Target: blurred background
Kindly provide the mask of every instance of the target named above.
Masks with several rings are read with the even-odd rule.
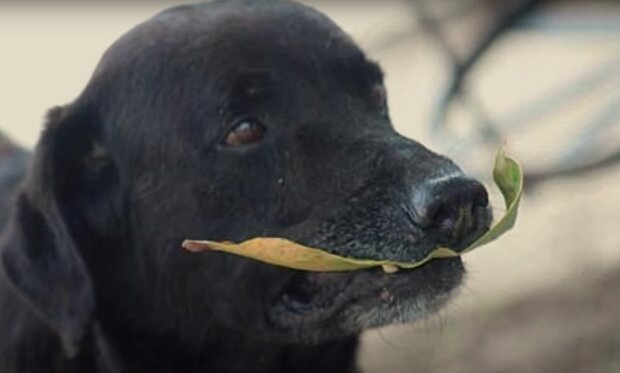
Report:
[[[523,161],[527,174],[527,189],[517,227],[503,239],[466,256],[469,280],[458,298],[443,312],[415,325],[371,331],[365,335],[360,363],[368,373],[455,372],[620,372],[620,212],[620,61],[620,2],[591,0],[449,0],[304,1],[331,16],[385,69],[393,123],[402,132],[457,160],[469,173],[488,180],[494,151],[504,142],[511,153]],[[129,28],[178,1],[122,2],[37,2],[0,0],[0,130],[28,148],[36,142],[45,110],[70,101],[80,94],[103,51]],[[496,215],[503,211],[498,191],[494,192]]]

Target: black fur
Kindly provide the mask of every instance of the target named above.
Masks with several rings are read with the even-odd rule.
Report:
[[[462,245],[466,241],[424,224],[415,217],[417,196],[439,180],[463,177],[453,162],[394,132],[382,97],[382,73],[337,26],[316,11],[294,3],[272,0],[232,0],[170,9],[130,31],[108,50],[83,93],[71,104],[51,111],[25,180],[15,196],[12,214],[2,236],[0,291],[0,373],[121,372],[137,373],[200,372],[354,372],[357,336],[363,329],[422,318],[443,305],[462,279],[463,269],[460,259],[435,261],[417,270],[387,276],[377,269],[348,273],[302,273],[219,253],[190,254],[179,247],[185,238],[238,241],[257,236],[284,237],[346,255],[403,260],[419,259],[438,244]],[[224,146],[223,139],[239,120],[250,117],[266,126],[266,135],[261,143],[235,148]],[[481,204],[469,240],[488,226],[488,210]]]

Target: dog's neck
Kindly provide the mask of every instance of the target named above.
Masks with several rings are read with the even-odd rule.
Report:
[[[244,336],[235,331],[216,333],[220,336],[225,335],[225,340],[203,340],[200,350],[192,349],[173,335],[165,336],[126,330],[104,331],[98,331],[94,333],[97,352],[94,356],[103,372],[116,372],[117,367],[121,367],[120,372],[145,373],[198,373],[211,372],[210,367],[227,367],[226,373],[246,373],[248,365],[253,367],[252,373],[278,373],[282,372],[319,373],[356,373],[355,357],[359,338],[355,336],[312,345],[280,344],[254,339],[249,336]]]

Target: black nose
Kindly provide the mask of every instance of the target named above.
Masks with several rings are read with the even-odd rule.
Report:
[[[437,231],[440,243],[449,245],[459,243],[479,229],[477,222],[480,214],[487,213],[486,208],[488,204],[488,195],[484,186],[475,180],[463,177],[452,177],[443,179],[432,180],[416,190],[413,196],[414,222],[423,228]]]

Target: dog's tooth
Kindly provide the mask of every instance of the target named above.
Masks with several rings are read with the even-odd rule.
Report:
[[[399,271],[399,269],[397,266],[389,264],[385,264],[381,266],[384,272],[390,274],[395,273]]]

